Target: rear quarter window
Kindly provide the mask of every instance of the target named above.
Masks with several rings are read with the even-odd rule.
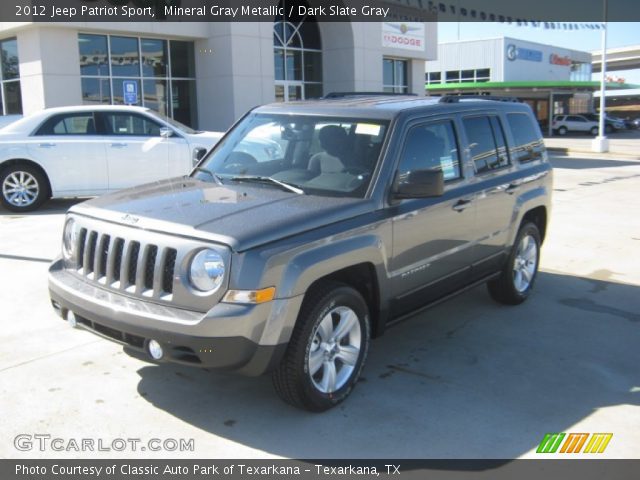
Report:
[[[521,162],[525,162],[541,158],[541,156],[544,144],[538,128],[530,116],[524,113],[510,113],[506,115],[508,124],[511,131],[514,142],[512,153],[512,157]]]

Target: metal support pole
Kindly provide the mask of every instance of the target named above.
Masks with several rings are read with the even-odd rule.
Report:
[[[602,33],[601,75],[600,96],[599,129],[599,133],[592,143],[592,150],[599,153],[608,152],[609,150],[609,143],[605,133],[605,119],[606,99],[605,95],[606,73],[607,37],[607,31],[608,27],[607,20],[607,0],[603,0],[603,11],[604,27]]]

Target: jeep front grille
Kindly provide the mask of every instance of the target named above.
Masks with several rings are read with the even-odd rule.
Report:
[[[112,288],[143,296],[168,299],[173,292],[173,279],[177,254],[176,249],[115,237],[99,232],[82,228],[78,237],[78,273],[89,279]]]

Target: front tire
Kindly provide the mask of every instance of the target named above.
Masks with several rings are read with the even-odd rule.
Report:
[[[309,292],[309,296],[305,299],[283,360],[273,374],[273,383],[277,393],[284,401],[296,407],[315,412],[325,411],[340,403],[350,394],[358,380],[367,356],[370,340],[370,327],[368,307],[361,294],[353,288],[343,283],[331,282],[320,286]]]
[[[564,136],[566,135],[568,131],[566,127],[563,126],[559,128],[558,129],[557,131],[560,136]]]
[[[17,164],[5,168],[0,174],[0,201],[6,209],[16,212],[23,212],[32,211],[38,208],[49,196],[48,183],[41,171],[29,165],[21,164]]]
[[[516,305],[525,301],[532,291],[537,274],[539,263],[541,239],[538,228],[534,223],[528,222],[521,226],[510,254],[501,275],[496,279],[487,283],[490,296],[497,302],[510,305]]]

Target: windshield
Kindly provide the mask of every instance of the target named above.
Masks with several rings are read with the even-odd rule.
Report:
[[[301,189],[308,194],[363,197],[374,172],[387,130],[388,122],[373,120],[360,120],[351,118],[261,114],[254,114],[247,117],[230,132],[223,142],[219,143],[200,166],[214,173],[224,181],[237,181],[241,178],[258,177],[276,180]],[[193,172],[199,178],[210,181],[210,177],[202,172]]]
[[[159,113],[159,112],[153,110],[149,110],[148,113],[159,118],[165,122],[169,124],[186,134],[195,134],[202,133],[201,131],[197,131],[185,125],[178,121]]]

